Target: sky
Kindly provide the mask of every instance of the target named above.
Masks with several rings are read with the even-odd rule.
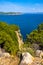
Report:
[[[0,0],[0,12],[19,12],[30,13],[43,12],[43,0]]]

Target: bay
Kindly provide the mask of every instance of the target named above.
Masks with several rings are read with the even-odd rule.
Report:
[[[37,14],[39,13],[35,14],[27,14],[15,15],[5,15],[1,14],[3,15],[0,14],[0,21],[7,22],[9,24],[15,24],[19,26],[21,31],[21,33],[24,39],[26,38],[26,34],[30,34],[33,30],[37,29],[38,25],[42,23],[43,23],[43,14]]]

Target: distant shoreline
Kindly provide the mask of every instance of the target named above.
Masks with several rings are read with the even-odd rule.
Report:
[[[36,12],[34,13],[30,12],[32,13],[28,13],[18,12],[0,12],[0,15],[17,15],[28,14],[43,14],[43,12]]]
[[[19,12],[0,12],[0,14],[5,15],[21,15],[23,13]]]

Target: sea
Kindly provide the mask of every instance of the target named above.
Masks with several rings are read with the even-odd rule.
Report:
[[[0,21],[7,22],[9,24],[15,24],[19,26],[21,33],[23,37],[23,39],[26,39],[26,35],[31,33],[33,30],[37,29],[38,25],[42,23],[43,23],[43,13],[34,13],[36,14],[32,13],[33,14],[29,13],[25,13],[27,14],[15,15],[6,15],[0,14]]]

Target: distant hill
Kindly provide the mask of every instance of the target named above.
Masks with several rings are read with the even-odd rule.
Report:
[[[23,13],[19,12],[0,12],[0,14],[9,15],[19,15]]]

